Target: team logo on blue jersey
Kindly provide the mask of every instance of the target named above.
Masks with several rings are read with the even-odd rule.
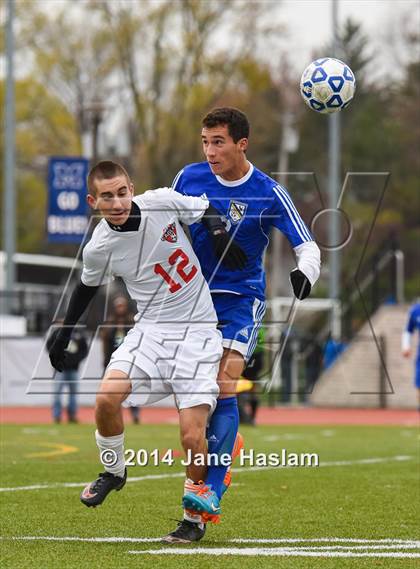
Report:
[[[240,202],[235,201],[231,201],[229,206],[229,210],[228,214],[230,218],[234,224],[240,222],[245,215],[248,205]]]

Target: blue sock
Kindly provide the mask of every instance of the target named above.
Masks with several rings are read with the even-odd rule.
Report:
[[[219,399],[207,430],[208,452],[217,454],[219,456],[225,453],[231,455],[238,430],[239,420],[239,414],[236,396],[224,399]],[[218,465],[209,465],[205,483],[210,484],[220,500],[222,493],[223,482],[228,466]]]

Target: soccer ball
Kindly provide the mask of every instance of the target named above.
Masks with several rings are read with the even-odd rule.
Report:
[[[322,58],[314,61],[306,68],[302,75],[300,83],[300,92],[306,104],[312,109],[320,113],[333,113],[341,110],[348,106],[354,95],[356,83],[354,75],[350,68],[346,64],[339,60],[334,58]]]

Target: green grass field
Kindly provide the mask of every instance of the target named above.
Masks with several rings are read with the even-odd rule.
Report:
[[[418,430],[406,427],[335,427],[306,426],[241,428],[248,449],[253,448],[257,452],[280,452],[283,447],[290,453],[310,452],[319,454],[320,467],[314,468],[240,468],[234,473],[232,486],[222,502],[222,524],[209,527],[205,537],[199,544],[171,546],[138,538],[158,538],[175,527],[174,519],[179,519],[183,480],[179,458],[173,467],[164,466],[133,467],[129,471],[129,477],[160,476],[132,481],[119,493],[113,492],[101,507],[89,510],[78,501],[82,483],[93,480],[100,470],[93,435],[94,427],[85,425],[17,426],[6,425],[1,428],[2,456],[1,466],[2,568],[134,568],[154,565],[159,568],[177,568],[182,566],[206,568],[225,562],[232,568],[278,568],[417,567],[420,554],[419,527],[419,497]],[[128,426],[126,433],[126,448],[179,449],[177,426]],[[36,485],[43,488],[10,490],[14,488]],[[222,556],[216,558],[209,549],[217,549]],[[111,541],[112,537],[130,538],[134,540]],[[81,538],[104,538],[101,542]],[[348,539],[371,540],[355,542]]]

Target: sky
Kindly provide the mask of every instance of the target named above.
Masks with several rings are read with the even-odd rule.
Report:
[[[408,59],[409,53],[398,53],[398,46],[407,26],[402,23],[403,16],[409,17],[409,23],[415,31],[420,29],[420,0],[335,0],[337,3],[339,26],[349,17],[362,24],[364,32],[369,37],[369,46],[375,56],[371,71],[379,77],[398,76],[398,66],[395,61]],[[329,41],[332,36],[332,17],[331,12],[332,0],[254,0],[260,3],[275,4],[276,17],[285,27],[284,31],[280,31],[274,38],[274,43],[268,42],[264,48],[275,68],[277,59],[281,53],[286,52],[288,61],[297,80],[303,71],[313,58],[313,51]],[[52,6],[58,7],[62,4],[69,5],[61,0],[40,0],[40,2],[50,14]],[[1,57],[0,62],[0,77],[4,72],[3,61]],[[118,113],[114,113],[116,125],[121,123]],[[20,67],[20,73],[24,74],[26,68],[24,62]],[[78,13],[78,4],[74,3],[73,8]],[[80,5],[87,0],[80,0]],[[318,51],[317,56],[330,54],[320,54]],[[4,14],[0,18],[3,23]]]
[[[342,25],[348,17],[362,23],[365,34],[369,37],[370,47],[375,54],[374,63],[372,67],[372,73],[379,77],[385,77],[390,73],[393,77],[398,76],[398,66],[390,65],[390,61],[394,59],[393,46],[386,44],[391,29],[397,43],[404,31],[401,27],[401,19],[408,13],[414,29],[420,30],[420,0],[335,0],[338,4],[338,23]],[[279,37],[279,42],[267,46],[268,52],[275,53],[281,44],[287,51],[287,58],[297,79],[306,67],[313,60],[312,52],[321,45],[327,43],[332,38],[332,0],[264,0],[255,0],[261,2],[271,2],[278,3],[278,14],[279,20],[286,25],[286,37]],[[115,113],[115,124],[119,124],[119,119]],[[404,60],[407,54],[402,54]]]
[[[290,58],[292,65],[304,69],[311,60],[311,52],[314,48],[331,39],[332,31],[331,0],[281,0],[281,14],[288,27],[290,36],[290,42],[293,47],[290,51]],[[400,19],[404,14],[410,14],[411,21],[417,21],[417,29],[420,29],[420,0],[338,0],[338,20],[340,25],[349,17],[362,23],[366,33],[372,41],[374,47],[379,51],[383,49],[384,39],[389,29],[399,25]]]
[[[393,31],[397,40],[405,31],[402,25],[402,19],[404,15],[409,16],[413,29],[420,30],[420,0],[254,0],[261,5],[268,4],[277,6],[275,12],[267,11],[271,14],[276,14],[275,18],[285,26],[284,32],[279,32],[274,44],[268,43],[265,48],[272,54],[277,52],[280,47],[287,52],[289,62],[296,71],[301,73],[312,60],[312,52],[321,45],[327,43],[332,38],[332,20],[331,9],[333,1],[337,3],[339,25],[344,23],[347,18],[351,17],[362,24],[364,31],[369,38],[371,47],[380,61],[382,69],[385,65],[389,53],[384,53],[388,34]],[[38,4],[51,14],[53,7],[69,6],[68,0],[38,0]],[[85,4],[88,0],[79,0],[79,4],[73,2],[71,11],[76,14],[80,13],[79,6]],[[4,14],[0,18],[2,24],[4,20]],[[129,6],[131,0],[125,0]],[[235,0],[239,2],[244,0]]]

